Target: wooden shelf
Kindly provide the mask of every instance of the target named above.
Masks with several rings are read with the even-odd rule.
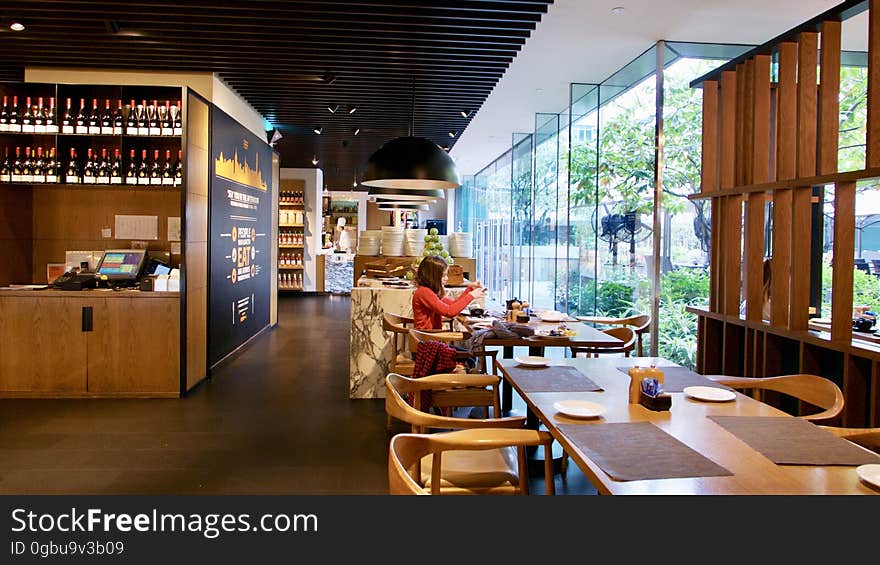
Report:
[[[279,265],[278,269],[281,270],[301,270],[305,267],[302,265],[287,265],[285,266]]]
[[[306,226],[303,224],[279,224],[279,227],[297,227],[301,228]]]
[[[79,184],[57,183],[5,183],[0,183],[0,188],[17,188],[24,189],[43,188],[55,190],[74,190],[93,189],[105,191],[108,190],[136,190],[155,191],[162,190],[166,191],[173,190],[178,190],[183,186],[180,184],[176,185],[144,185],[122,184]]]
[[[303,249],[304,245],[285,244],[281,244],[277,246],[282,249]]]
[[[304,204],[291,203],[279,202],[279,206],[281,207],[296,208],[305,208]]]
[[[303,287],[293,287],[279,286],[279,291],[295,291],[299,292],[303,291]]]
[[[690,195],[686,198],[696,200],[718,197],[741,195],[757,192],[766,192],[783,189],[800,188],[816,186],[822,186],[839,182],[853,182],[861,180],[880,179],[880,168],[869,168],[861,170],[830,174],[758,184],[746,185],[713,191],[702,192]]]

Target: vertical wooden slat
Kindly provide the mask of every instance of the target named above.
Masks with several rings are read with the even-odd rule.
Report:
[[[839,123],[839,102],[840,80],[841,50],[841,21],[827,21],[822,23],[818,126],[819,130],[818,157],[818,174],[828,174],[837,172]]]
[[[743,235],[742,230],[742,195],[724,197],[726,207],[725,220],[723,278],[724,276],[724,311],[727,315],[738,316],[740,310],[742,271],[742,261],[741,248]]]
[[[744,110],[740,120],[743,124],[742,155],[742,173],[743,184],[754,184],[752,165],[753,161],[754,109],[754,85],[755,63],[754,58],[746,60],[744,67],[744,75],[745,83],[743,89],[743,106]]]
[[[818,32],[803,32],[799,34],[798,49],[798,57],[797,146],[797,178],[813,177],[816,173],[817,116],[817,75],[818,53]]]
[[[743,118],[745,111],[745,96],[744,91],[746,83],[746,72],[744,62],[736,65],[735,104],[734,145],[734,182],[737,187],[746,184],[744,172],[744,134],[745,126]]]
[[[764,236],[765,202],[764,193],[750,193],[746,202],[746,224],[744,236],[744,269],[743,278],[745,287],[744,291],[746,300],[746,319],[759,322],[762,318],[763,302],[763,258]]]
[[[737,74],[733,71],[722,71],[721,92],[720,150],[720,188],[732,188],[736,183],[735,174],[736,126],[737,119],[736,104]]]
[[[756,55],[754,59],[753,83],[752,148],[752,183],[757,184],[769,182],[770,178],[770,55]]]
[[[789,312],[791,279],[792,189],[781,189],[774,192],[772,245],[773,251],[771,266],[771,324],[778,327],[787,327],[789,323]]]
[[[789,328],[793,330],[807,330],[809,311],[811,228],[812,189],[808,187],[799,187],[792,189],[791,242],[791,270]]]
[[[718,81],[704,81],[703,86],[702,142],[701,188],[701,192],[711,192],[718,190],[718,150],[719,146],[718,131]]]
[[[710,301],[709,306],[711,312],[723,312],[720,303],[723,290],[722,279],[720,275],[722,262],[721,245],[723,230],[723,207],[721,203],[722,198],[711,198],[711,219],[710,242]]]
[[[796,174],[797,118],[797,44],[792,42],[784,42],[779,44],[779,54],[777,124],[776,169],[776,180],[785,180],[794,178]]]
[[[868,22],[868,71],[867,94],[867,120],[866,143],[866,164],[867,168],[880,167],[880,0],[869,0]]]
[[[836,183],[834,201],[834,225],[832,291],[832,317],[831,336],[832,340],[849,342],[852,338],[853,279],[854,259],[855,199],[855,182]]]

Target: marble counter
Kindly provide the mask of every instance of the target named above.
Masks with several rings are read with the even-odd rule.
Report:
[[[382,317],[385,312],[411,317],[413,288],[396,289],[392,288],[364,287],[358,286],[351,289],[350,374],[350,398],[385,398],[384,379],[388,372],[392,356],[391,334],[384,331],[382,325]],[[449,288],[446,293],[454,297],[459,295],[467,288]]]
[[[337,294],[349,294],[352,289],[352,284],[354,269],[354,254],[328,253],[325,257],[325,273],[324,288],[325,292]]]

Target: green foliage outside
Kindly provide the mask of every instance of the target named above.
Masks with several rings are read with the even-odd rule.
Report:
[[[855,268],[853,275],[853,306],[869,306],[872,310],[877,311],[880,309],[880,278]],[[823,285],[822,308],[821,312],[823,317],[830,317],[831,313],[832,293],[832,269],[831,265],[823,262],[822,273]]]

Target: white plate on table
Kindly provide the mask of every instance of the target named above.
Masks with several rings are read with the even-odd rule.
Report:
[[[875,487],[880,488],[880,464],[865,464],[860,466],[856,470],[858,475],[861,480]]]
[[[518,363],[522,365],[533,367],[545,367],[549,365],[552,359],[540,356],[525,356],[523,357],[514,357],[514,360]]]
[[[567,315],[563,313],[555,311],[546,311],[540,312],[537,315],[540,320],[544,322],[561,322],[567,319]]]
[[[567,416],[578,418],[595,418],[601,416],[605,411],[605,407],[601,404],[595,402],[583,400],[565,400],[555,402],[553,406],[557,411]]]
[[[684,394],[689,397],[698,400],[713,402],[726,402],[736,399],[736,394],[732,391],[714,387],[700,386],[690,386],[683,389]]]

